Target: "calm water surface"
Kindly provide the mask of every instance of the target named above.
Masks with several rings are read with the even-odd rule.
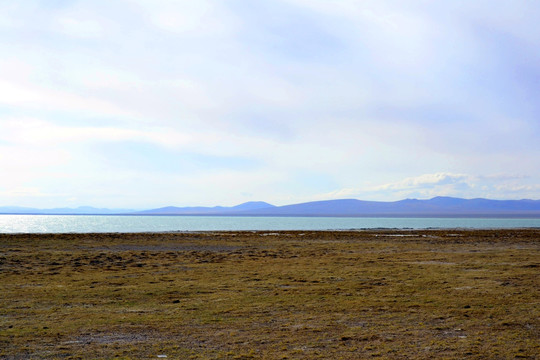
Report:
[[[0,233],[76,233],[99,232],[152,232],[187,231],[244,230],[341,230],[387,228],[410,229],[443,228],[523,228],[540,227],[540,219],[521,219],[465,218],[350,218],[328,217],[237,217],[215,216],[122,216],[58,215],[0,215]]]

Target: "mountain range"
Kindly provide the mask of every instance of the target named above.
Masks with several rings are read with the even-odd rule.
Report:
[[[349,199],[331,200],[310,202],[281,206],[277,206],[264,202],[248,202],[230,207],[217,206],[213,207],[177,207],[171,206],[153,209],[138,211],[127,209],[108,209],[88,207],[41,209],[18,207],[0,207],[0,214],[74,214],[81,215],[85,214],[106,215],[180,215],[243,216],[321,216],[366,217],[370,216],[379,217],[439,217],[443,216],[452,217],[531,217],[540,218],[540,200],[493,200],[480,198],[474,199],[466,199],[450,197],[436,197],[427,200],[409,199],[390,202]]]

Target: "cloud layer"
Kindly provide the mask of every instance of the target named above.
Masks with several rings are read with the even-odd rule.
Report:
[[[0,2],[0,204],[36,206],[92,205],[141,208],[166,205],[230,205],[251,200],[263,200],[279,204],[319,199],[325,196],[390,200],[441,195],[501,198],[540,198],[540,107],[537,99],[540,81],[540,32],[537,25],[540,7],[536,2],[476,1],[472,3],[453,2],[288,0],[261,2],[241,2],[140,0],[75,2]]]

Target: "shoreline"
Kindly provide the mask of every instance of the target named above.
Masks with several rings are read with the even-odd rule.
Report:
[[[131,235],[144,234],[148,235],[157,234],[206,234],[210,235],[226,233],[230,234],[247,235],[265,233],[274,233],[278,235],[286,233],[332,233],[366,233],[389,232],[479,232],[524,231],[540,231],[540,226],[538,227],[529,227],[487,228],[478,228],[456,227],[449,228],[443,227],[439,228],[435,227],[423,228],[402,228],[392,227],[339,229],[317,229],[313,230],[309,229],[285,230],[266,229],[256,230],[176,230],[154,231],[131,231],[83,232],[0,232],[0,237],[12,235],[33,235],[37,236],[44,235],[72,235],[76,236],[89,235]]]

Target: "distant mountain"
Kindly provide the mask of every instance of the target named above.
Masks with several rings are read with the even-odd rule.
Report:
[[[214,207],[177,207],[171,206],[154,209],[140,211],[131,213],[135,215],[208,215],[228,215],[246,212],[259,211],[265,209],[270,209],[275,207],[275,206],[265,202],[247,202],[231,207],[216,206]]]
[[[352,199],[327,200],[280,206],[275,206],[265,202],[248,202],[230,207],[217,206],[213,207],[176,207],[172,206],[140,211],[125,209],[102,209],[90,207],[43,209],[39,209],[19,207],[0,207],[0,213],[7,214],[113,214],[140,215],[195,215],[260,216],[318,216],[351,217],[445,217],[533,217],[540,218],[540,200],[492,200],[480,198],[474,199],[466,199],[450,197],[437,197],[427,200],[407,199],[393,202],[367,201]]]
[[[105,215],[117,214],[136,215],[202,215],[225,214],[231,214],[249,211],[257,211],[261,209],[270,208],[275,206],[261,201],[259,202],[247,202],[231,207],[216,206],[214,207],[177,207],[171,206],[154,209],[140,211],[136,211],[132,209],[118,209],[96,208],[87,206],[83,206],[75,208],[62,208],[42,209],[26,207],[18,207],[14,206],[0,207],[0,214],[56,214],[67,215],[71,214],[78,215],[86,214]]]
[[[267,216],[417,216],[422,217],[437,216],[527,216],[540,217],[540,200],[492,200],[479,198],[475,199],[465,199],[449,197],[436,197],[428,200],[407,199],[393,202],[365,201],[353,199],[329,200],[303,203],[251,211],[250,215]]]
[[[247,211],[258,210],[267,208],[273,208],[277,207],[273,205],[262,201],[254,201],[250,202],[246,202],[232,207],[229,209],[236,211]]]
[[[540,200],[500,200],[478,199],[465,199],[449,197],[436,197],[428,200],[407,199],[393,202],[369,201],[350,199],[331,200],[310,202],[281,206],[276,206],[263,202],[251,202],[231,207],[170,207],[141,211],[133,214],[150,215],[217,215],[240,216],[319,216],[362,217],[373,216],[377,217],[386,216],[406,217],[410,216],[427,217],[447,216],[451,217],[468,216],[480,217],[513,216],[540,217]]]

